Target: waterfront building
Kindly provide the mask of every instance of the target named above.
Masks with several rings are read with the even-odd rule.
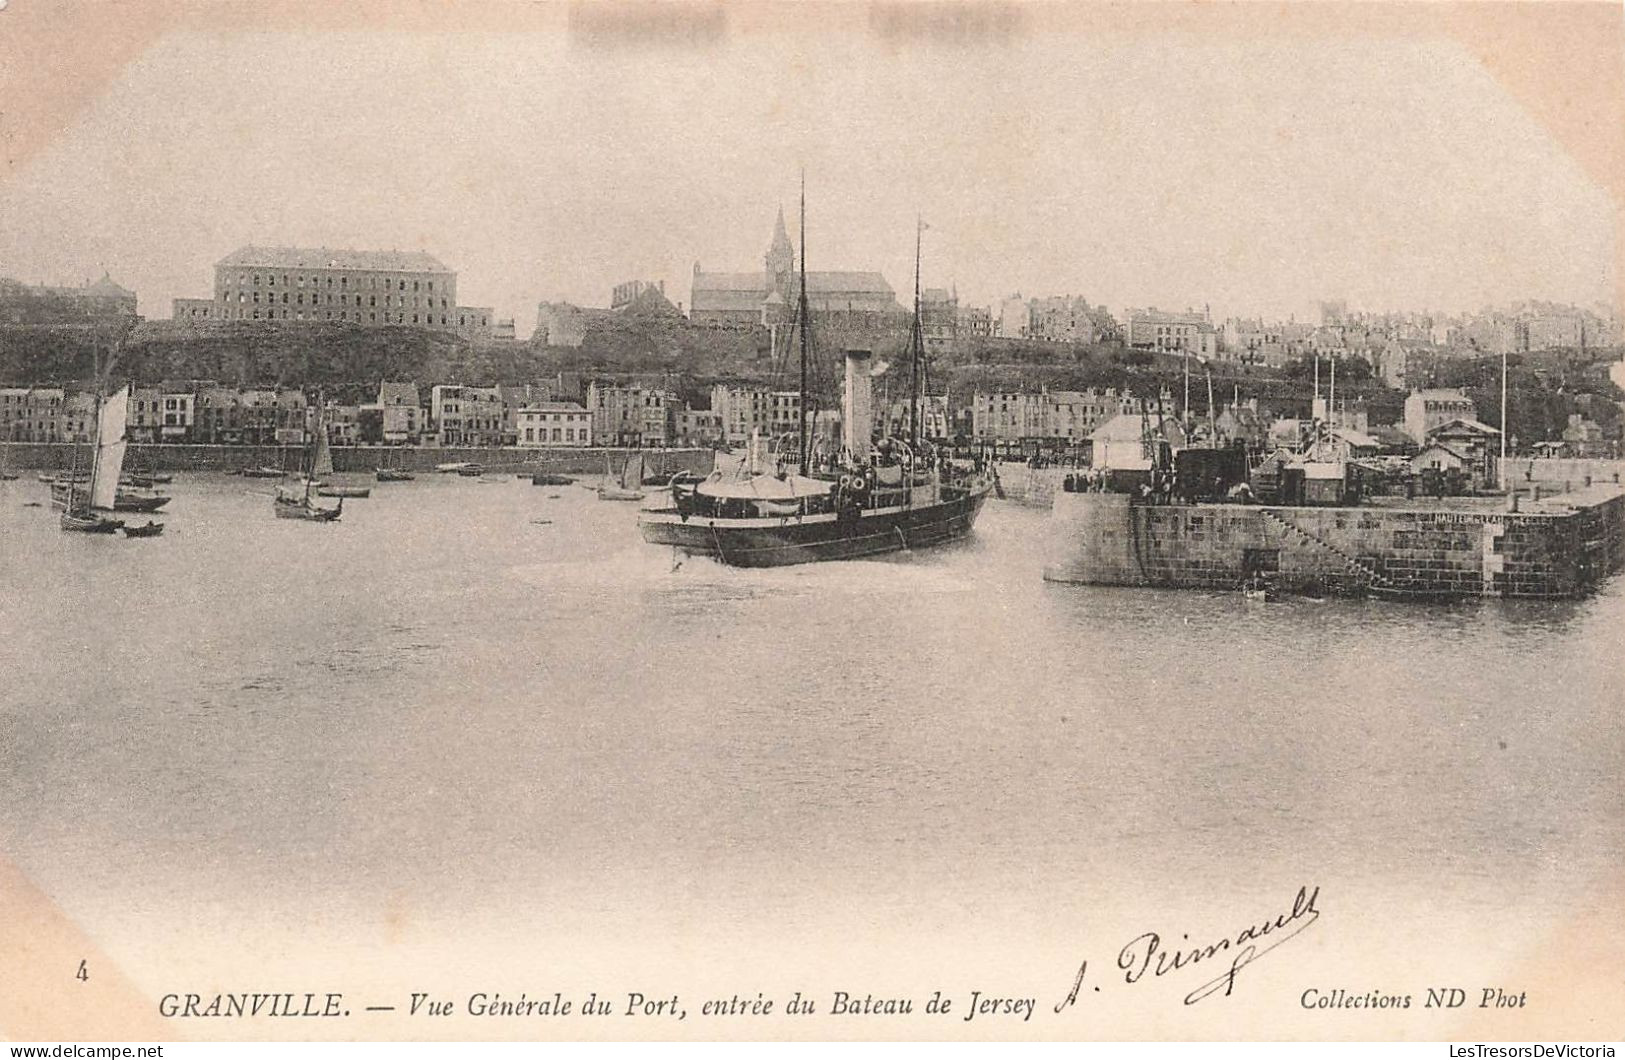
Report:
[[[918,405],[918,417],[920,436],[927,439],[948,439],[953,436],[952,419],[946,395],[923,395]],[[906,398],[888,400],[878,407],[875,414],[876,428],[881,435],[907,439],[909,435],[911,402]]]
[[[161,394],[162,408],[162,419],[159,431],[159,440],[165,442],[185,442],[191,440],[195,420],[196,396],[193,390],[167,385]]]
[[[669,444],[671,436],[671,415],[677,404],[676,395],[664,390],[634,385],[626,386],[594,382],[588,386],[586,407],[592,413],[593,441],[600,445],[624,445],[663,446]]]
[[[796,270],[795,250],[788,236],[781,207],[761,271],[735,272],[705,272],[698,261],[694,264],[689,317],[696,323],[739,326],[765,325],[787,322],[793,316],[799,295],[801,276]],[[869,271],[808,271],[805,275],[808,302],[814,321],[841,326],[881,326],[893,324],[908,312],[898,302],[894,291],[880,273]]]
[[[677,445],[708,447],[717,445],[725,439],[721,416],[712,409],[699,409],[681,408],[674,415],[674,441]]]
[[[503,436],[503,416],[500,395],[495,387],[477,387],[442,384],[431,389],[431,421],[442,446],[496,446],[501,444]]]
[[[411,444],[416,442],[424,428],[424,418],[417,385],[411,382],[394,382],[384,381],[380,383],[377,401],[380,411],[380,439],[387,444]]]
[[[724,440],[731,444],[745,442],[755,430],[767,438],[774,438],[783,434],[799,432],[801,400],[799,391],[775,391],[761,385],[734,385],[718,384],[712,388],[711,409],[719,420]]]
[[[471,339],[487,338],[490,332],[492,310],[488,307],[466,307],[457,304],[457,274],[431,255],[414,251],[367,251],[308,248],[244,246],[215,264],[214,320],[336,321],[371,326],[401,325],[452,331]],[[192,300],[176,305],[192,319],[199,304]]]
[[[126,431],[130,441],[150,443],[160,440],[162,393],[160,388],[148,386],[134,386],[127,404]]]
[[[1041,440],[1063,441],[1073,445],[1080,444],[1112,417],[1137,410],[1136,398],[1126,391],[1120,393],[1114,388],[1100,389],[1090,388],[1082,391],[1059,391],[976,393],[971,403],[971,434],[976,441],[994,443],[1022,443]]]
[[[1435,429],[1453,420],[1476,420],[1477,408],[1462,388],[1452,389],[1439,389],[1413,390],[1406,399],[1404,410],[1404,429],[1418,445],[1426,444]]]
[[[592,445],[593,423],[592,413],[582,406],[571,402],[542,402],[516,411],[517,445],[522,448],[547,446],[586,447]]]

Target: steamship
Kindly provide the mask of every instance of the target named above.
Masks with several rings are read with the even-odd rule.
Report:
[[[640,512],[639,526],[645,540],[737,567],[765,567],[857,558],[938,545],[969,534],[993,484],[980,467],[957,464],[920,437],[920,385],[923,344],[920,322],[919,231],[917,227],[915,303],[910,345],[911,395],[909,437],[872,441],[873,413],[871,351],[845,350],[841,440],[838,450],[808,439],[809,312],[806,286],[805,195],[801,205],[800,292],[796,323],[800,346],[800,421],[793,462],[787,449],[777,460],[766,460],[756,443],[737,473],[716,472],[698,482],[673,479],[668,500]]]

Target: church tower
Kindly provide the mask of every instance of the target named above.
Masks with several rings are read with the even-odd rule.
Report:
[[[793,289],[794,265],[794,251],[787,234],[781,203],[771,245],[765,256],[765,266],[766,278],[769,289],[778,291],[784,299],[788,299]]]

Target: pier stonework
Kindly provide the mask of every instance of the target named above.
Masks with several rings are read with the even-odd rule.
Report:
[[[1352,593],[1387,589],[1431,595],[1533,597],[1572,597],[1584,594],[1625,564],[1625,493],[1597,488],[1549,499],[1530,511],[1460,511],[1420,508],[1329,508],[1241,505],[1165,505],[1136,503],[1127,493],[1056,493],[1044,577],[1053,581],[1112,585],[1229,589],[1260,572],[1286,591]]]
[[[1049,509],[1067,474],[1076,474],[1076,469],[1054,466],[1034,468],[1023,462],[1003,461],[992,465],[998,481],[1001,498],[1024,506]]]

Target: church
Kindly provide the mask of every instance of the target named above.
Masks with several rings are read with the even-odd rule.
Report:
[[[761,271],[740,273],[704,272],[697,261],[694,267],[689,318],[696,323],[735,327],[786,323],[793,319],[800,292],[800,278],[795,266],[795,253],[787,233],[781,205],[771,243]],[[887,326],[906,313],[881,273],[857,271],[808,271],[807,276],[808,303],[815,322],[840,327],[868,327]]]

